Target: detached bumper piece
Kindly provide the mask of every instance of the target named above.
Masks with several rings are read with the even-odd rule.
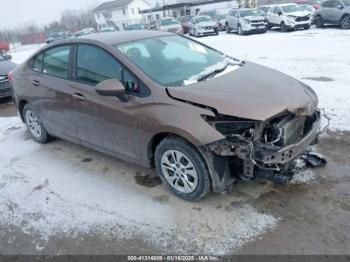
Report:
[[[239,135],[229,135],[223,140],[207,145],[207,149],[217,156],[225,157],[230,162],[239,160],[241,164],[231,167],[231,173],[236,176],[239,169],[238,177],[244,180],[252,180],[257,177],[263,178],[278,184],[287,184],[293,177],[293,171],[295,160],[300,158],[305,162],[308,167],[315,167],[324,166],[327,162],[323,157],[315,153],[308,151],[308,147],[317,142],[320,126],[320,113],[316,112],[312,117],[299,118],[303,121],[301,126],[294,118],[286,121],[281,129],[285,139],[281,138],[284,141],[288,141],[287,145],[278,145],[279,142],[275,143],[266,143],[261,140],[257,140],[251,141]],[[286,138],[293,138],[291,133],[299,133],[302,135],[295,142],[291,142],[291,139],[287,140]],[[289,130],[284,129],[287,125]]]

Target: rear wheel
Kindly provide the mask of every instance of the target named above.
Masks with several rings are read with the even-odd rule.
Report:
[[[348,15],[346,15],[342,18],[341,23],[341,28],[344,29],[350,29],[350,16]]]
[[[40,143],[46,143],[52,140],[52,136],[49,135],[42,121],[34,109],[30,104],[26,104],[24,107],[23,111],[23,115],[25,123],[33,139]]]
[[[322,17],[319,15],[318,14],[315,18],[315,24],[317,28],[321,28],[325,25],[324,24]]]
[[[210,185],[209,174],[204,160],[196,148],[186,141],[178,137],[168,137],[161,141],[157,147],[155,153],[155,163],[157,171],[162,180],[174,194],[183,199],[189,201],[195,201],[204,197],[209,191]]]

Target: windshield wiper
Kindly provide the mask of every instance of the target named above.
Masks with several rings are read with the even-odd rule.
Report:
[[[223,72],[227,68],[229,64],[227,63],[224,67],[216,69],[212,71],[202,75],[197,78],[196,81],[199,82],[209,78],[210,77],[214,76],[219,73]]]

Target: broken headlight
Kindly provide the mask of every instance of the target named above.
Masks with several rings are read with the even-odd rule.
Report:
[[[202,115],[202,118],[208,123],[212,126],[218,131],[225,136],[234,135],[239,135],[245,138],[247,138],[251,139],[254,137],[254,133],[256,122],[251,120],[229,116],[219,115],[220,116],[211,117],[213,116]]]

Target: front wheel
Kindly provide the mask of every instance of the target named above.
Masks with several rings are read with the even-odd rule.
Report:
[[[306,30],[310,29],[310,25],[305,25],[304,28]]]
[[[178,137],[168,137],[161,141],[161,142],[157,147],[155,153],[155,163],[157,172],[162,180],[174,194],[183,199],[189,201],[195,201],[204,197],[209,191],[210,186],[209,173],[206,167],[206,164],[203,158],[196,148],[186,141]]]
[[[287,32],[288,30],[288,29],[284,22],[281,22],[281,23],[280,27],[282,32]]]
[[[49,135],[42,121],[34,109],[30,104],[26,104],[24,107],[23,111],[23,115],[26,126],[34,140],[35,140],[40,143],[46,143],[52,140],[52,136]]]
[[[350,29],[350,15],[346,15],[342,18],[341,23],[341,28],[344,29]]]
[[[242,29],[242,26],[240,25],[238,25],[238,34],[240,35],[244,35],[244,33]]]
[[[317,28],[321,28],[325,25],[324,24],[322,17],[319,15],[315,17],[315,24]]]
[[[231,31],[231,30],[228,24],[226,24],[225,29],[226,33],[230,33]]]

